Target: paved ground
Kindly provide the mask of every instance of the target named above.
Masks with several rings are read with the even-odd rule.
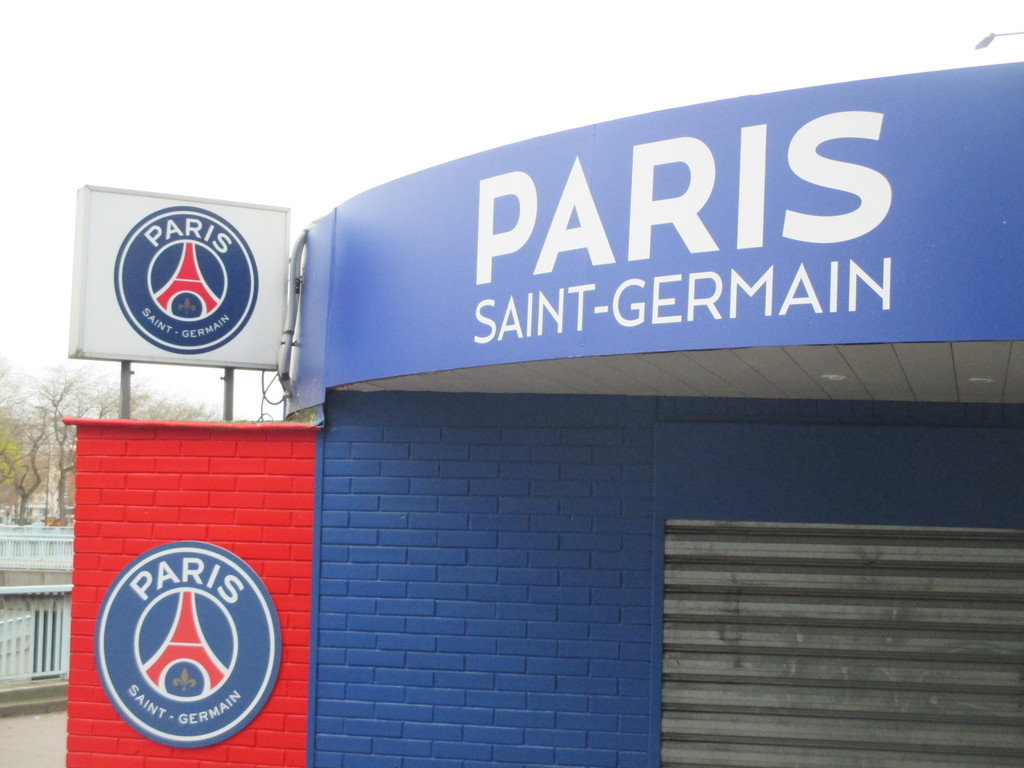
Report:
[[[66,763],[66,736],[67,714],[65,710],[57,713],[0,718],[0,765],[21,768],[64,768]]]

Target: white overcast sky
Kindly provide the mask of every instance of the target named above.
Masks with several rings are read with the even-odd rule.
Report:
[[[118,365],[67,360],[76,192],[86,184],[289,207],[293,239],[302,227],[361,191],[422,168],[534,136],[645,112],[751,94],[890,75],[1024,60],[1024,35],[997,38],[986,51],[973,48],[986,34],[1024,31],[1024,3],[1019,0],[862,0],[858,2],[770,0],[362,0],[129,0],[5,2],[0,11],[0,88],[2,92],[0,305],[4,318],[0,357],[32,374],[54,365],[93,365],[115,377]],[[139,365],[136,375],[156,387],[219,405],[221,370]],[[260,412],[259,375],[239,372],[236,418],[257,418]]]

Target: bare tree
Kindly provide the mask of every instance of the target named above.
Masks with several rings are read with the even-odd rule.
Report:
[[[181,422],[211,422],[220,421],[220,416],[216,408],[207,404],[199,403],[179,398],[173,398],[151,390],[145,384],[134,388],[132,395],[132,413],[136,419]]]
[[[0,358],[0,485],[11,500],[16,523],[28,523],[28,502],[44,487],[46,491],[48,510],[55,512],[61,525],[70,521],[75,451],[75,429],[64,421],[75,418],[112,418],[118,415],[120,399],[119,387],[112,377],[99,372],[92,366],[64,366],[49,368],[36,378],[22,377]],[[212,407],[160,394],[145,386],[136,386],[133,392],[132,409],[137,418],[172,421],[216,421],[216,412]]]
[[[15,422],[14,427],[15,438],[20,448],[20,456],[10,469],[11,483],[16,493],[15,524],[28,524],[28,503],[42,484],[48,470],[48,457],[44,449],[47,435],[44,423],[39,420],[23,420]]]
[[[39,420],[46,423],[50,464],[49,505],[56,508],[60,525],[66,524],[69,517],[69,477],[74,472],[75,436],[74,428],[65,423],[65,418],[103,418],[116,414],[118,407],[118,394],[116,388],[89,368],[56,367],[48,369],[36,382],[33,400]]]
[[[15,469],[20,463],[21,451],[9,420],[14,389],[13,372],[5,359],[0,358],[0,514],[1,520],[9,509],[14,509],[17,504],[17,497],[13,484]]]
[[[20,524],[27,522],[28,502],[41,485],[45,476],[46,458],[43,448],[46,441],[45,424],[40,421],[28,395],[24,380],[5,360],[0,360],[0,477],[12,502],[14,521]]]

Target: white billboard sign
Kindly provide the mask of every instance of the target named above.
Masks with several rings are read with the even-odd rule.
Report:
[[[69,357],[77,358],[273,370],[277,365],[285,312],[289,226],[289,209],[87,186],[79,190]]]

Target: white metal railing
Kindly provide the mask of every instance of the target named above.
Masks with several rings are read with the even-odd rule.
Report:
[[[33,587],[0,587],[0,681],[67,677],[69,665],[70,635],[70,610],[71,584]]]
[[[0,526],[0,569],[63,570],[72,570],[74,533],[71,527]]]

